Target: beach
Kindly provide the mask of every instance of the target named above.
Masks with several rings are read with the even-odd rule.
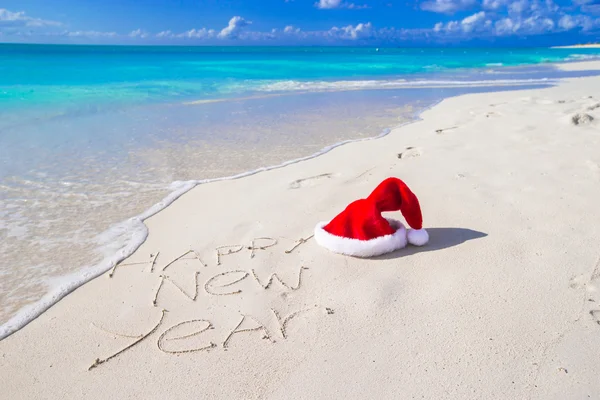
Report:
[[[600,398],[600,247],[600,210],[596,205],[600,192],[600,77],[564,78],[556,87],[471,94],[448,98],[421,114],[421,120],[395,129],[384,137],[345,144],[317,157],[236,179],[200,184],[145,221],[149,235],[138,249],[119,266],[75,290],[22,329],[0,341],[0,376],[5,377],[1,393],[3,398],[149,398],[220,398],[255,399],[372,398],[536,399]],[[383,179],[392,176],[403,179],[419,198],[430,240],[425,247],[408,247],[380,257],[361,259],[334,254],[317,245],[311,236],[316,223],[332,219],[352,201],[366,197]],[[600,61],[561,65],[561,69],[600,70]]]
[[[129,255],[147,238],[147,228],[140,222],[163,208],[192,185],[230,177],[238,177],[323,153],[339,143],[385,135],[389,130],[415,120],[425,110],[446,98],[468,93],[551,87],[565,78],[599,75],[597,71],[563,71],[556,64],[600,59],[599,49],[501,48],[373,48],[369,47],[91,46],[0,44],[0,153],[0,319],[0,338],[32,319],[69,292],[111,268],[112,264]]]

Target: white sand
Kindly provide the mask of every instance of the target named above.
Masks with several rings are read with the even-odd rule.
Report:
[[[585,62],[577,62],[560,64],[560,69],[567,71],[594,71],[600,69],[600,61],[589,61]],[[599,95],[595,97],[600,97]]]
[[[424,120],[397,130],[382,139],[342,146],[317,159],[235,181],[226,181],[198,187],[149,220],[150,237],[127,263],[146,261],[160,250],[153,273],[149,264],[118,267],[112,279],[105,275],[80,288],[22,330],[0,342],[0,398],[182,399],[187,398],[283,399],[346,398],[561,399],[600,398],[600,206],[600,108],[587,110],[599,101],[600,78],[572,79],[552,89],[470,95],[449,99],[423,115]],[[408,248],[370,261],[330,254],[311,239],[286,255],[296,239],[309,236],[318,221],[332,218],[354,199],[365,197],[387,176],[401,177],[419,197],[431,238],[426,248]],[[208,266],[187,259],[173,264],[163,273],[193,297],[195,272],[199,271],[197,300],[191,301],[169,281],[164,281],[155,308],[152,303],[163,266],[192,247]],[[221,257],[221,266],[216,265],[215,247],[223,245],[248,245],[256,237],[275,237],[279,244],[251,254],[247,249]],[[114,336],[95,327],[133,336],[149,332],[159,322],[162,308],[169,310],[156,330],[138,344],[88,372],[95,358],[104,359],[137,340]],[[272,272],[289,284],[287,288],[275,281],[267,290],[259,286],[251,273],[252,268],[264,283]],[[180,340],[168,340],[203,330],[209,322],[186,323],[160,336],[175,324],[196,319],[209,320],[214,328]],[[239,329],[256,327],[259,320],[267,330],[237,333],[224,343],[244,315],[248,316]],[[287,320],[285,339],[271,307],[283,319],[297,311],[306,310]],[[583,112],[597,119],[575,126],[571,116]],[[214,348],[176,355],[164,352],[208,347],[213,342]],[[272,243],[267,239],[255,241],[256,248]],[[219,273],[242,270],[213,279]],[[411,147],[410,156],[397,157]],[[302,278],[298,290],[298,274],[302,266]],[[214,293],[243,292],[229,295],[210,295]],[[457,126],[440,134],[435,130]],[[220,287],[243,277],[239,283]]]

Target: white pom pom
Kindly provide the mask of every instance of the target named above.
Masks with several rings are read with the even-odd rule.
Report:
[[[413,245],[416,246],[421,246],[425,245],[428,241],[429,240],[429,236],[426,230],[424,229],[417,229],[419,230],[410,229],[407,234],[408,242]]]

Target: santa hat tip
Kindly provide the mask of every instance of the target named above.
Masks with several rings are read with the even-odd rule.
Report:
[[[428,232],[424,229],[409,229],[407,235],[408,243],[415,246],[422,246],[428,243],[429,239],[429,237]]]

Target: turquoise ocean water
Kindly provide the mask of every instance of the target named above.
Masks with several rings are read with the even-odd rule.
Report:
[[[443,98],[468,92],[551,86],[564,77],[594,73],[583,71],[576,74],[558,71],[552,63],[589,60],[600,57],[599,49],[437,49],[282,47],[157,47],[26,45],[0,44],[0,325],[0,338],[15,330],[78,285],[110,267],[110,263],[131,252],[146,236],[139,219],[128,219],[159,208],[194,184],[186,181],[229,176],[315,154],[327,146],[347,140],[377,136],[387,128],[412,120],[420,111]]]
[[[83,106],[96,107],[101,105],[134,104],[182,99],[197,99],[231,97],[258,90],[269,90],[269,84],[287,82],[290,86],[279,86],[283,89],[293,88],[293,82],[375,79],[414,75],[456,69],[525,65],[583,59],[598,55],[598,49],[433,49],[285,47],[167,47],[24,45],[0,44],[0,106],[4,109],[60,104],[77,110]]]

